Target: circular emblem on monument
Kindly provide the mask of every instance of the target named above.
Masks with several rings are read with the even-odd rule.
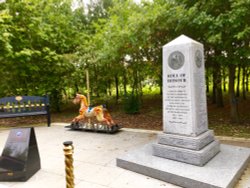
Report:
[[[22,132],[20,131],[19,130],[16,134],[16,136],[19,136],[17,137],[22,136]]]
[[[200,68],[202,65],[202,52],[200,50],[196,50],[195,55],[195,62],[197,67]]]
[[[183,53],[182,53],[179,51],[175,51],[173,52],[169,55],[168,62],[169,67],[175,70],[177,70],[181,68],[184,64],[184,58],[185,60]]]

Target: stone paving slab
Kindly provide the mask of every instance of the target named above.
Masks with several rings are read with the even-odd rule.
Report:
[[[117,158],[117,166],[152,177],[168,182],[185,187],[192,188],[196,187],[203,188],[229,188],[233,187],[236,183],[249,162],[250,156],[250,148],[237,147],[228,145],[221,145],[221,150],[213,159],[208,162],[205,166],[201,167],[180,162],[158,157],[153,156],[152,148],[153,150],[152,144],[148,144],[140,148],[130,152],[121,157]]]
[[[132,150],[133,150],[155,140],[159,131],[153,131],[130,129],[123,128],[121,131],[116,134],[102,134],[89,132],[75,131],[71,131],[64,128],[66,124],[60,123],[55,123],[50,127],[45,126],[43,127],[35,127],[35,131],[38,143],[41,161],[41,170],[39,171],[26,182],[0,182],[0,188],[62,188],[66,186],[65,179],[64,164],[63,141],[72,140],[75,148],[74,155],[74,160],[75,188],[138,188],[142,187],[147,188],[177,188],[178,186],[174,185],[120,168],[116,166],[116,158],[125,154]],[[2,151],[9,133],[9,129],[0,129],[0,152]],[[248,180],[248,174],[247,174],[240,183],[237,188],[250,188],[250,183]]]

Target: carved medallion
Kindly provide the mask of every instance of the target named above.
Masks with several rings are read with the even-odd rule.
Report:
[[[202,52],[200,50],[196,50],[195,55],[195,62],[197,67],[200,68],[202,65],[202,60],[203,56],[202,58]]]
[[[177,70],[181,68],[184,64],[184,60],[185,60],[183,53],[182,53],[179,51],[175,51],[173,52],[169,55],[168,62],[169,67],[173,69],[173,70]]]

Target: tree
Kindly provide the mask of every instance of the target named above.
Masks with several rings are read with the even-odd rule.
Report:
[[[235,70],[236,66],[242,63],[242,59],[248,59],[249,55],[249,50],[245,50],[248,48],[249,49],[249,12],[246,10],[250,7],[250,2],[247,0],[242,0],[238,1],[215,1],[197,2],[183,1],[195,14],[195,18],[194,16],[191,23],[191,27],[195,28],[200,30],[199,35],[203,42],[206,48],[206,54],[211,57],[206,58],[212,61],[215,66],[216,64],[215,71],[221,70],[221,66],[228,67],[229,71],[229,94],[231,110],[231,114],[230,114],[232,122],[239,122],[239,118],[237,108],[237,101],[235,97],[234,85],[235,83]],[[221,88],[221,78],[219,78],[219,84]],[[216,92],[218,96],[218,88]],[[220,94],[222,89],[219,89]],[[188,20],[191,20],[189,16]]]
[[[19,94],[27,95],[31,95],[35,94],[40,95],[47,93],[51,95],[52,103],[55,102],[58,110],[61,92],[64,87],[65,81],[63,78],[70,74],[74,67],[70,62],[65,61],[62,55],[74,52],[77,44],[77,31],[72,24],[72,20],[71,1],[66,1],[62,2],[58,0],[43,1],[33,0],[32,2],[26,1],[17,1],[8,0],[2,4],[4,4],[4,9],[3,11],[8,13],[2,25],[6,25],[9,37],[5,37],[6,51],[10,50],[9,55],[4,57],[4,62],[1,67],[2,71],[2,75],[5,79],[0,81],[3,89],[1,91],[1,95],[15,95]],[[7,35],[3,33],[1,36],[2,38]]]
[[[73,91],[85,91],[85,70],[89,68],[92,94],[97,96],[106,95],[111,95],[114,87],[117,103],[121,96],[130,93],[143,96],[143,84],[149,80],[155,83],[161,88],[162,78],[162,46],[181,34],[188,35],[204,44],[207,74],[207,78],[214,78],[214,100],[217,106],[223,106],[223,98],[222,87],[229,76],[229,89],[232,121],[238,121],[237,107],[234,91],[236,67],[242,66],[242,74],[238,76],[243,76],[243,97],[248,89],[249,65],[249,37],[250,27],[249,12],[250,4],[249,0],[227,1],[220,0],[216,1],[160,0],[135,2],[131,0],[122,1],[118,0],[91,0],[86,10],[82,0],[74,10],[71,8],[72,0],[43,0],[21,1],[7,0],[0,4],[0,48],[1,52],[0,59],[1,63],[0,72],[3,78],[0,82],[0,95],[25,94],[39,94],[50,93],[55,103],[59,104],[63,94],[67,95],[69,88]]]

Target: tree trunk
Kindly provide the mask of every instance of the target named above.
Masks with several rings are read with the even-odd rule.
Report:
[[[108,95],[111,96],[112,96],[112,90],[111,85],[111,81],[112,80],[108,79]]]
[[[230,65],[229,68],[229,96],[230,112],[230,118],[232,123],[239,123],[239,118],[238,107],[237,100],[235,96],[234,86],[235,78],[235,69],[236,69],[234,65]]]
[[[243,69],[242,82],[242,96],[245,101],[246,99],[246,86],[245,82],[246,76],[246,67],[245,66],[241,69]]]
[[[141,75],[139,70],[138,73],[138,82],[139,96],[139,101],[142,106],[143,102],[143,84],[142,81],[143,83],[143,78],[142,73]]]
[[[77,83],[75,83],[74,86],[76,93],[79,93],[79,87]]]
[[[247,67],[246,74],[246,86],[245,86],[247,93],[249,90],[249,78],[250,72],[249,74],[249,69]]]
[[[138,95],[138,79],[137,70],[134,70],[134,81],[132,89],[132,95]]]
[[[223,69],[223,91],[226,92],[226,79],[227,77],[225,67]]]
[[[206,76],[206,93],[209,93],[209,76]]]
[[[236,97],[240,97],[240,80],[241,68],[242,67],[238,66],[237,80],[236,93]]]
[[[219,71],[217,71],[218,75],[217,77],[216,92],[217,96],[216,94],[216,106],[218,107],[222,107],[224,106],[223,101],[222,85],[222,79],[221,72]],[[219,69],[217,70],[220,70],[220,66]]]
[[[53,109],[57,112],[61,112],[61,99],[62,101],[61,91],[57,90],[59,89],[56,89],[52,90],[50,97],[51,99],[51,103],[52,109]]]
[[[160,91],[160,95],[164,94],[163,93],[163,86],[162,81],[163,83],[162,76],[161,74],[159,77],[159,83]]]
[[[115,76],[115,80],[116,94],[116,103],[118,103],[119,97],[119,79],[117,73]]]
[[[138,87],[140,96],[141,98],[143,95],[143,85],[142,84],[143,78],[140,73],[140,71],[138,71],[138,80],[139,78],[138,83],[138,85],[139,89]]]
[[[94,92],[92,93],[95,93],[98,98],[100,96],[99,89],[98,90],[99,87],[98,86],[99,82],[98,84],[99,77],[99,73],[97,65],[96,67],[95,65],[93,69],[94,71],[94,75],[95,79],[93,79],[93,83],[92,85],[90,81],[90,88],[93,84],[93,87],[90,89]]]
[[[212,102],[214,105],[215,103],[217,107],[221,107],[225,106],[223,104],[223,98],[222,87],[222,83],[221,66],[217,63],[215,61],[213,68],[213,73],[212,71],[213,77],[213,91]]]
[[[216,97],[217,99],[216,94],[216,86],[217,74],[215,69],[213,66],[213,71],[212,75],[213,79],[213,83],[212,96],[212,103],[215,104],[216,104]]]
[[[123,83],[124,95],[127,96],[127,77],[125,72],[123,75]]]

